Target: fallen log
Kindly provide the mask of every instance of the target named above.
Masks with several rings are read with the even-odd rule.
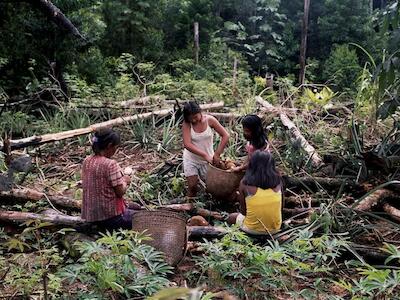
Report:
[[[357,192],[362,193],[366,191],[366,187],[362,185],[355,182],[354,180],[346,178],[315,177],[308,176],[302,177],[290,177],[285,175],[282,176],[285,188],[295,190],[305,190],[318,191],[322,188],[330,191],[340,189],[342,186],[344,190],[352,190]]]
[[[153,117],[153,116],[160,117],[166,116],[173,113],[173,108],[168,108],[170,109],[166,109],[123,117],[121,117],[103,122],[91,125],[89,127],[70,130],[62,132],[49,134],[45,134],[41,136],[34,136],[21,139],[17,140],[10,140],[10,144],[11,150],[23,148],[29,146],[33,146],[40,145],[46,143],[58,141],[91,133],[101,128],[110,127],[121,124],[133,121],[147,119]],[[205,104],[201,105],[202,110],[208,110],[222,108],[225,104],[222,102],[215,103]],[[3,144],[0,144],[0,150],[3,151]]]
[[[165,205],[161,207],[163,208],[172,209],[172,210],[188,212],[199,215],[206,218],[210,217],[214,218],[218,220],[222,220],[224,219],[222,215],[218,212],[212,211],[205,209],[201,208],[197,208],[193,203],[185,203],[181,204],[175,204]]]
[[[158,104],[163,100],[161,96],[144,96],[146,97],[142,97],[134,99],[127,100],[120,103],[120,106],[126,108],[131,108],[136,106],[145,105],[154,104],[154,102]]]
[[[200,238],[218,238],[224,236],[227,232],[227,230],[221,227],[207,226],[187,226],[188,234],[189,238],[193,239]]]
[[[303,219],[306,216],[304,215],[309,215],[315,211],[315,209],[313,208],[284,208],[283,207],[282,212],[285,217],[292,217],[297,215],[301,215]]]
[[[27,212],[13,211],[8,211],[0,210],[0,221],[7,222],[19,223],[23,223],[29,220],[38,220],[44,222],[48,222],[57,225],[80,226],[85,223],[84,220],[79,217],[75,216],[63,215],[51,210],[48,210],[41,214]],[[223,227],[203,226],[187,226],[188,234],[189,238],[217,238],[225,235],[227,231]]]
[[[26,201],[36,202],[40,200],[47,200],[51,202],[54,206],[76,210],[81,210],[81,201],[73,199],[68,197],[55,195],[47,195],[42,192],[27,188],[22,188],[20,189],[14,189],[7,191],[0,191],[0,199],[6,199],[28,202]],[[222,215],[218,212],[212,211],[205,209],[201,208],[197,208],[193,203],[185,203],[181,204],[175,204],[165,205],[161,208],[173,209],[172,210],[188,212],[188,213],[195,214],[202,216],[206,218],[211,217],[219,220],[223,219]]]
[[[26,212],[14,211],[10,211],[0,210],[0,221],[18,223],[23,223],[29,220],[38,220],[44,222],[49,222],[55,225],[62,225],[77,226],[83,224],[84,220],[79,217],[75,216],[66,215],[60,214],[56,212],[52,213],[48,210],[41,214]]]
[[[42,200],[48,200],[54,205],[58,207],[74,209],[80,210],[81,206],[81,201],[79,200],[72,199],[68,197],[55,195],[48,195],[42,192],[27,188],[22,188],[18,189],[14,189],[7,191],[0,191],[0,199],[5,200],[10,200],[23,201],[28,202],[26,201],[36,202]]]
[[[317,152],[315,148],[311,145],[309,143],[304,137],[298,129],[296,125],[290,120],[286,114],[279,109],[276,108],[268,102],[264,100],[258,95],[256,98],[257,103],[261,104],[267,111],[280,114],[279,115],[282,123],[288,130],[290,134],[296,141],[300,141],[301,146],[308,155],[308,156],[311,161],[313,167],[317,168],[323,164],[323,160],[322,159]]]
[[[387,203],[384,203],[383,208],[384,211],[394,220],[398,222],[400,222],[400,210],[394,207]]]
[[[373,247],[359,244],[351,243],[350,243],[349,247],[363,257],[367,263],[374,264],[379,263],[383,265],[385,261],[385,260],[391,255],[378,248]],[[353,255],[355,254],[350,251],[349,252]]]
[[[243,115],[236,113],[224,113],[212,112],[207,114],[213,116],[219,120],[220,121],[228,122],[233,121],[235,121],[243,117]]]
[[[385,189],[379,189],[377,190],[366,197],[353,207],[357,210],[362,211],[369,211],[381,201],[387,198],[392,197],[395,195],[392,191]]]

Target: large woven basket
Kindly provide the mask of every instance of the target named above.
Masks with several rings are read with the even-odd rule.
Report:
[[[167,263],[174,266],[182,260],[186,249],[187,240],[186,219],[183,214],[169,210],[163,209],[152,211],[138,211],[133,215],[132,224],[132,230],[139,232],[146,230],[146,234],[153,238],[149,241],[145,241],[145,243],[164,253]]]
[[[235,190],[237,190],[240,184],[240,182],[244,175],[244,172],[234,172],[220,169],[213,166],[210,163],[208,166],[206,182],[206,191],[212,195],[215,198],[219,200],[224,200],[229,198]]]

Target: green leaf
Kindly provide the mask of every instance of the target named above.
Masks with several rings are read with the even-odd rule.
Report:
[[[228,21],[224,23],[224,28],[230,31],[239,31],[239,29],[240,29],[238,25],[232,22]]]
[[[123,293],[124,291],[124,287],[119,284],[115,282],[110,282],[109,285],[111,288],[111,289],[120,293]]]

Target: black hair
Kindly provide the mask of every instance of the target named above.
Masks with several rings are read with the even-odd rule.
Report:
[[[275,161],[273,157],[269,152],[257,150],[253,154],[249,162],[249,164],[242,182],[247,185],[252,186],[258,187],[264,189],[274,188],[281,184],[282,180],[280,175],[278,171],[276,170]]]
[[[103,128],[105,129],[100,129],[95,132],[92,141],[92,148],[95,154],[99,154],[102,150],[105,150],[108,146],[110,144],[113,146],[119,145],[121,143],[120,134],[117,132],[109,128]]]
[[[184,104],[183,113],[184,121],[188,123],[190,123],[190,116],[195,115],[193,114],[201,113],[201,109],[198,103],[194,101],[189,101],[191,102],[187,102]]]
[[[252,145],[257,149],[262,149],[266,146],[267,142],[267,138],[266,136],[263,128],[261,119],[256,115],[248,115],[243,118],[242,122],[242,126],[245,128],[249,129],[251,132],[251,137],[250,144]]]

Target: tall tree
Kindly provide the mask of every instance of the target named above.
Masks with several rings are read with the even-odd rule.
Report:
[[[304,84],[305,77],[306,59],[307,42],[308,26],[309,10],[310,4],[310,0],[304,0],[304,11],[302,23],[302,34],[301,38],[300,55],[300,64],[299,83],[300,85]]]

